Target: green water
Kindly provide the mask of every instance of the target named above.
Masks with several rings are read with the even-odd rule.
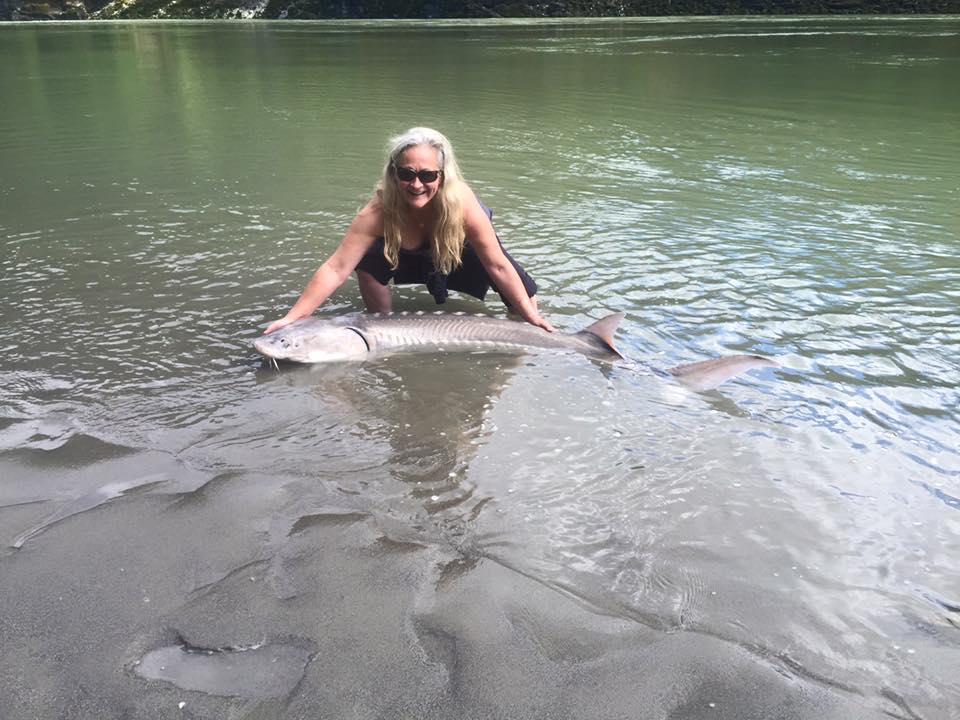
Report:
[[[953,717],[959,706],[960,431],[960,21],[958,17],[443,23],[77,23],[0,26],[0,350],[0,541],[20,548],[0,554],[0,702],[13,717],[174,716],[182,700],[196,717],[706,717]],[[748,375],[709,395],[689,395],[654,375],[554,355],[390,357],[357,366],[276,372],[261,367],[248,342],[286,309],[374,187],[388,136],[422,123],[444,131],[509,250],[538,279],[542,312],[568,332],[610,312],[626,312],[617,340],[624,354],[656,368],[737,351],[776,356],[782,368]],[[198,648],[260,647],[195,670],[196,654],[167,649],[185,641]],[[352,279],[322,309],[332,313],[362,308]],[[426,293],[409,287],[397,293],[396,309],[433,310]],[[445,309],[501,313],[499,302],[453,297]],[[183,668],[137,674],[139,658],[183,658]]]

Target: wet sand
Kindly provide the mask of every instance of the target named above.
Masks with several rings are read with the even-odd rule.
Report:
[[[18,549],[8,548],[0,558],[1,693],[6,720],[65,717],[238,718],[782,718],[874,718],[883,714],[853,693],[830,686],[755,649],[695,631],[668,631],[604,612],[575,594],[507,566],[444,531],[425,514],[415,524],[397,519],[392,510],[366,506],[363,498],[306,486],[302,478],[234,473],[206,476],[171,459],[162,479],[152,472],[151,486],[125,493],[45,526],[51,503],[10,504],[3,511],[6,542],[40,526]],[[148,454],[127,454],[102,446],[100,470],[128,468],[130,459],[157,464]]]

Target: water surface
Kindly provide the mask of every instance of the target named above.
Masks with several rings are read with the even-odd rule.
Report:
[[[960,707],[960,454],[960,212],[960,19],[948,17],[457,23],[76,23],[0,27],[6,70],[0,78],[0,380],[0,587],[0,696],[11,717],[176,716],[184,707],[196,717],[655,717],[952,718]],[[776,355],[782,369],[752,373],[708,394],[690,395],[651,373],[564,356],[432,355],[386,357],[362,365],[275,370],[261,366],[248,342],[285,310],[373,189],[387,136],[420,123],[451,136],[466,176],[487,205],[508,248],[539,281],[541,310],[568,332],[612,312],[627,313],[618,338],[623,353],[656,368],[737,351]],[[362,308],[352,279],[323,308],[332,313]],[[395,295],[397,309],[432,309],[428,294],[408,287]],[[500,303],[453,297],[445,309],[502,314]]]

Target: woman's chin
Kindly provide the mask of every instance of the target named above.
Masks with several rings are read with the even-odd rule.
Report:
[[[431,201],[433,196],[425,194],[421,195],[407,195],[407,204],[413,209],[420,209],[426,207]]]

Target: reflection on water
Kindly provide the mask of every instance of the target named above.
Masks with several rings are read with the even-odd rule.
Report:
[[[137,664],[136,672],[145,678],[170,682],[184,689],[220,695],[250,698],[285,696],[293,691],[300,679],[312,653],[309,648],[288,644],[273,643],[254,645],[249,647],[206,649],[185,645],[160,648],[149,653]]]
[[[197,716],[298,716],[534,717],[549,706],[562,718],[642,705],[676,717],[952,717],[959,698],[957,554],[960,550],[958,169],[957,18],[916,19],[670,20],[625,22],[418,24],[110,24],[4,28],[0,44],[12,68],[0,81],[0,313],[0,512],[4,651],[0,674],[11,688],[25,672],[39,691],[12,707],[12,717],[115,715],[117,706],[151,717],[185,691]],[[276,370],[261,366],[248,344],[291,300],[371,190],[387,135],[425,121],[448,132],[510,251],[537,277],[543,311],[567,331],[614,311],[627,313],[617,343],[636,364],[598,368],[583,358],[546,354],[394,356],[356,364]],[[776,356],[781,368],[748,374],[709,394],[692,394],[650,371],[738,351]],[[408,59],[426,54],[458,61],[426,64],[424,84],[410,85]],[[360,303],[351,280],[323,311],[354,312]],[[428,309],[427,295],[405,288],[396,309]],[[470,299],[451,298],[445,310],[480,310]]]

